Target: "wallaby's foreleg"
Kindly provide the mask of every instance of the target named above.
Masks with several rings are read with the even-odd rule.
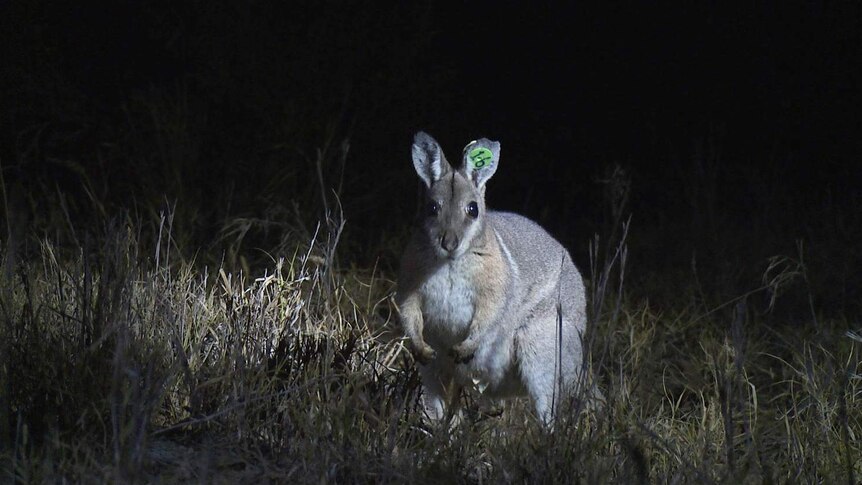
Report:
[[[403,329],[410,342],[412,352],[417,361],[423,364],[427,364],[433,360],[435,356],[435,352],[433,348],[425,342],[423,335],[424,325],[424,321],[418,296],[414,294],[409,296],[402,301],[400,306],[396,306],[400,315],[401,323]]]
[[[499,305],[485,304],[483,305],[477,305],[470,323],[468,335],[464,340],[450,349],[449,354],[455,362],[460,364],[467,363],[472,359],[480,344],[486,340],[488,334],[494,327],[494,321],[497,317],[499,310]],[[499,294],[502,290],[502,284],[498,287],[493,287],[493,290],[489,289],[478,296],[486,302],[500,300]]]
[[[449,353],[450,357],[458,364],[464,364],[468,363],[472,360],[485,332],[479,332],[475,334],[471,333],[469,337],[452,348]]]

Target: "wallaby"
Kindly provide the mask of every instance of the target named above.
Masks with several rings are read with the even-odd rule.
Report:
[[[584,364],[582,337],[586,327],[586,298],[582,278],[564,247],[535,222],[516,214],[485,210],[485,185],[497,170],[500,154],[500,143],[483,138],[465,146],[462,167],[456,170],[448,163],[438,143],[428,133],[416,133],[411,152],[414,166],[425,187],[425,205],[417,228],[403,255],[396,296],[402,326],[418,363],[423,383],[423,407],[431,420],[445,420],[448,406],[454,413],[463,386],[478,385],[483,397],[498,398],[529,394],[541,421],[552,424],[556,406],[579,388]]]

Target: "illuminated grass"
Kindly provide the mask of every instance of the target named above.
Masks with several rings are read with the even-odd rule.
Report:
[[[418,376],[400,338],[390,298],[394,285],[388,276],[371,269],[338,270],[333,263],[335,238],[321,231],[256,277],[173,259],[169,227],[163,226],[156,246],[145,253],[133,224],[119,219],[84,246],[58,247],[48,239],[2,282],[5,412],[12,442],[2,455],[3,480],[27,482],[150,481],[234,482],[260,480],[319,482],[417,481],[708,482],[844,482],[862,477],[862,342],[846,322],[834,320],[777,329],[740,301],[711,312],[686,307],[655,310],[648,302],[609,297],[591,335],[595,375],[607,401],[604,407],[565,415],[551,434],[543,433],[525,402],[506,403],[502,417],[481,416],[472,405],[475,395],[466,395],[465,420],[451,431],[429,429],[420,415]]]

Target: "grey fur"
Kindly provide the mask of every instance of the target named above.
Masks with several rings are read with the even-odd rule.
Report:
[[[445,418],[447,406],[456,406],[462,386],[477,386],[485,397],[496,398],[529,394],[541,419],[548,424],[553,420],[556,405],[579,388],[584,364],[582,337],[586,327],[586,299],[582,278],[564,247],[533,221],[515,214],[485,210],[485,184],[499,166],[500,144],[486,139],[471,142],[464,150],[464,164],[457,172],[449,164],[436,140],[421,131],[415,138],[412,151],[415,170],[425,184],[427,202],[438,204],[436,216],[428,208],[403,255],[396,299],[403,328],[419,363],[423,382],[423,401],[427,415],[436,421]],[[468,154],[477,147],[486,147],[492,156],[474,167]],[[474,201],[479,215],[473,219],[468,208]]]

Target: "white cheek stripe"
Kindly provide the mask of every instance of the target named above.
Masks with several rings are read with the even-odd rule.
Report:
[[[519,276],[519,271],[518,266],[516,262],[512,256],[508,248],[499,235],[496,230],[492,227],[493,232],[496,239],[504,254],[515,277]]]

